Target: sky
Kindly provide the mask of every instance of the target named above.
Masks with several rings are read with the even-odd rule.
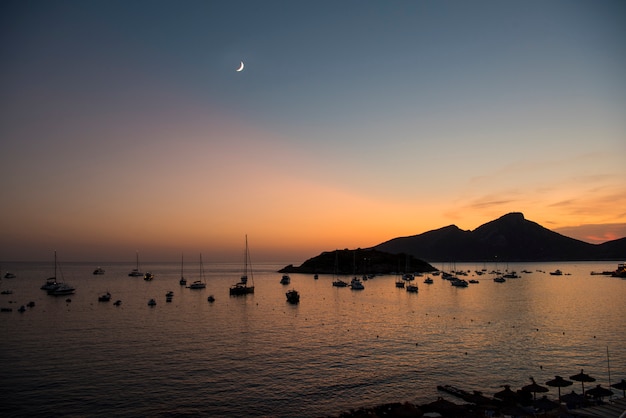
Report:
[[[0,193],[0,261],[49,260],[56,249],[64,261],[133,260],[138,250],[143,260],[178,260],[181,253],[202,254],[208,262],[240,259],[247,233],[252,259],[300,263],[322,252],[339,248],[366,248],[396,237],[414,235],[453,224],[468,231],[510,212],[522,212],[527,219],[568,236],[596,244],[626,236],[626,3],[622,1],[533,0],[489,1],[334,1],[212,1],[112,0],[74,1],[4,0],[0,5]]]

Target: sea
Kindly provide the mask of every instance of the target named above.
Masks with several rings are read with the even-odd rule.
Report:
[[[440,397],[463,403],[436,389],[438,385],[450,385],[491,396],[508,384],[514,390],[530,383],[531,376],[541,385],[559,375],[567,378],[583,370],[597,380],[586,384],[586,389],[600,383],[604,388],[626,377],[626,280],[589,273],[615,269],[619,261],[499,264],[465,263],[434,265],[441,269],[467,272],[466,278],[480,281],[462,289],[435,275],[433,284],[422,283],[427,275],[414,279],[420,290],[414,294],[395,286],[398,275],[380,275],[364,281],[365,290],[332,287],[333,275],[291,274],[291,285],[281,285],[279,269],[292,262],[252,264],[255,294],[230,297],[229,287],[240,280],[242,265],[204,262],[206,289],[196,290],[180,286],[181,263],[145,262],[140,269],[154,273],[154,281],[128,276],[135,263],[74,263],[60,261],[57,278],[75,286],[77,292],[70,296],[51,296],[39,288],[54,272],[54,263],[2,263],[2,276],[8,269],[17,277],[1,280],[0,289],[14,292],[0,295],[0,382],[0,417],[203,417],[207,416],[320,417],[335,416],[345,411],[392,402],[430,403]],[[190,283],[201,278],[199,262],[185,262],[184,274]],[[490,270],[515,271],[522,277],[496,283]],[[285,293],[294,288],[302,295],[298,305],[287,304]],[[98,302],[98,295],[111,292],[111,302]],[[579,381],[561,392],[582,391]],[[91,274],[99,266],[106,270],[104,275]],[[17,308],[32,301],[34,305],[21,312]],[[556,400],[556,387],[545,395]],[[166,302],[166,292],[173,291],[172,302]],[[147,306],[150,298],[156,299],[156,306]],[[549,275],[558,268],[562,276]]]

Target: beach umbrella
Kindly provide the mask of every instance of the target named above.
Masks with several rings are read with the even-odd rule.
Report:
[[[533,393],[533,400],[536,400],[536,393],[544,393],[549,391],[549,389],[536,383],[533,377],[529,377],[532,382],[532,383],[523,387],[522,386],[522,391],[530,392]]]
[[[602,398],[608,396],[612,396],[613,394],[612,390],[602,387],[599,383],[596,387],[589,390],[586,393],[594,398]]]
[[[545,412],[550,411],[559,407],[561,405],[560,404],[554,401],[550,400],[544,395],[543,397],[538,400],[533,401],[533,406],[537,409]]]
[[[506,403],[516,403],[518,400],[518,395],[514,392],[511,390],[510,385],[501,385],[505,388],[504,389],[494,394],[494,397],[499,399]]]
[[[555,379],[550,380],[545,383],[547,385],[553,387],[557,387],[558,389],[558,394],[559,402],[561,399],[561,395],[560,388],[569,386],[573,384],[573,382],[564,379],[560,376],[555,376]]]
[[[621,382],[616,383],[611,385],[611,387],[618,389],[623,391],[623,395],[626,399],[626,380],[622,379]]]
[[[582,385],[582,389],[583,395],[585,394],[584,383],[587,382],[594,382],[596,379],[584,373],[583,369],[582,368],[580,373],[569,377],[571,379],[576,381],[580,381]]]

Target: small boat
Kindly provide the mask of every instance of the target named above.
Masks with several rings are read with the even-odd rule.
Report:
[[[0,308],[0,312],[12,312],[13,310],[12,308],[8,308],[2,307],[4,308]]]
[[[57,296],[70,295],[75,293],[75,288],[72,286],[68,284],[64,283],[61,283],[53,289],[47,291],[48,295]]]
[[[469,283],[466,280],[457,278],[452,278],[454,279],[450,279],[451,285],[457,287],[468,287]]]
[[[150,299],[148,302],[148,306],[156,306],[156,300],[154,299]]]
[[[93,272],[93,275],[103,275],[105,272],[105,270],[100,267],[96,268]]]
[[[292,304],[296,304],[299,303],[300,297],[299,293],[295,290],[291,289],[293,290],[286,292],[287,303],[288,302]]]
[[[406,291],[410,293],[417,293],[418,291],[418,286],[415,284],[408,284],[406,287]]]
[[[202,289],[206,288],[206,283],[204,277],[204,272],[202,259],[202,255],[200,253],[200,280],[197,280],[187,287],[190,289]]]
[[[364,286],[360,279],[356,277],[354,277],[351,281],[350,286],[352,290],[364,290]]]
[[[497,277],[493,279],[493,281],[498,283],[502,283],[506,282],[506,279],[502,276],[498,277]]]
[[[15,274],[10,272],[6,272],[6,275],[5,273],[4,278],[8,279],[15,278],[16,278],[16,275]]]
[[[433,284],[433,279],[431,277],[427,277],[424,281],[425,284]]]
[[[182,286],[186,286],[187,282],[187,281],[185,278],[183,273],[184,267],[183,255],[181,255],[181,276],[179,282],[180,285]]]
[[[106,292],[98,297],[98,301],[101,302],[106,302],[110,301],[111,297],[111,294],[108,292]]]
[[[27,306],[32,308],[33,307],[35,306],[35,302],[33,301],[31,301],[27,303]]]
[[[190,289],[202,289],[206,288],[206,284],[203,282],[199,280],[196,280],[187,287]]]
[[[290,284],[290,276],[286,274],[284,274],[281,279],[279,284],[286,285]]]
[[[139,264],[139,260],[138,251],[136,254],[136,268],[132,270],[131,271],[128,275],[130,277],[140,277],[145,275],[140,271]]]
[[[469,282],[471,284],[478,284],[479,282],[479,280],[474,279],[470,279]]]
[[[400,288],[404,288],[405,286],[405,282],[402,280],[396,280],[395,285],[395,287]]]
[[[254,293],[254,286],[252,270],[249,266],[250,263],[249,258],[249,251],[248,247],[247,234],[245,240],[244,263],[244,271],[241,277],[239,282],[231,286],[229,290],[229,294],[235,296],[250,294]],[[248,284],[248,270],[250,270],[250,277],[252,284],[250,287]]]
[[[332,286],[337,287],[347,287],[348,285],[348,283],[342,280],[338,279],[332,282]]]
[[[173,297],[174,293],[173,291],[168,291],[166,294],[166,302],[172,302]]]
[[[619,263],[616,270],[610,274],[612,275],[610,276],[615,277],[626,278],[626,263]]]
[[[0,292],[0,294],[4,295],[8,295],[13,294],[13,291],[11,290],[4,290]]]
[[[558,269],[553,272],[551,272],[548,274],[558,276],[563,275],[563,272],[560,270]]]
[[[213,303],[215,301],[215,297],[213,295],[209,295],[207,299],[208,302]]]
[[[503,275],[504,278],[514,279],[516,278],[520,278],[520,276],[514,271]]]
[[[319,278],[318,274],[315,274],[314,276],[314,280],[318,280]]]
[[[19,309],[18,307],[18,312],[24,312],[26,311],[26,307],[23,305],[21,305]]]
[[[152,281],[154,279],[154,275],[150,272],[146,272],[144,275],[144,280],[147,281]]]
[[[56,279],[57,273],[57,255],[55,250],[54,255],[54,276],[47,279],[45,283],[40,287],[40,289],[48,291],[50,291],[54,289],[59,286],[59,284]]]
[[[122,302],[121,300],[116,300],[114,303],[115,306],[120,306]]]

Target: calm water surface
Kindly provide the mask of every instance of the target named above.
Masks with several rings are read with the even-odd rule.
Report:
[[[331,287],[332,275],[291,275],[291,286],[281,286],[279,268],[290,263],[254,265],[255,294],[242,297],[230,297],[227,289],[239,279],[240,265],[206,264],[207,289],[193,290],[179,286],[180,266],[175,263],[148,263],[142,268],[156,274],[152,282],[127,276],[132,263],[109,263],[104,276],[92,276],[95,263],[61,263],[64,280],[78,288],[68,303],[65,297],[51,297],[38,288],[54,272],[51,263],[3,263],[3,269],[16,273],[18,278],[1,280],[0,288],[14,290],[12,295],[0,295],[0,306],[14,311],[0,313],[0,384],[2,416],[154,416],[241,416],[312,417],[334,415],[347,409],[398,401],[429,402],[438,398],[437,385],[450,384],[492,395],[505,383],[517,388],[530,383],[529,375],[542,383],[558,375],[566,377],[578,373],[582,368],[604,386],[619,380],[626,377],[626,280],[590,275],[590,271],[613,270],[617,263],[534,263],[509,265],[508,270],[531,270],[521,278],[495,284],[491,275],[477,277],[481,283],[458,289],[439,277],[429,286],[418,277],[419,292],[413,295],[395,287],[396,276],[380,276],[365,282],[365,291]],[[301,293],[301,303],[295,307],[286,303],[285,292],[292,287]],[[185,272],[189,281],[199,279],[198,266],[189,263]],[[474,271],[491,265],[457,264],[456,268]],[[114,297],[110,303],[98,302],[97,297],[108,290]],[[37,304],[22,314],[16,309],[31,300]],[[174,290],[173,302],[166,304],[165,293]],[[560,268],[567,275],[551,276],[548,272]],[[150,297],[158,300],[155,308],[146,305]],[[565,389],[581,391],[578,383]],[[217,300],[211,304],[206,299],[211,293]],[[119,308],[111,302],[122,299]]]

